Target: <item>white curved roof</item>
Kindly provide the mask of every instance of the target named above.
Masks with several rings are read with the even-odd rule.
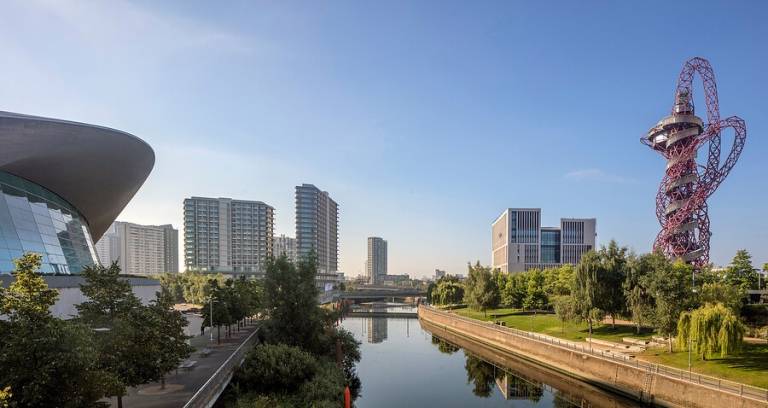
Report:
[[[155,156],[150,146],[142,140],[130,134],[113,129],[81,123],[12,113],[0,111],[0,170],[33,182],[57,194],[77,209],[87,221],[94,242],[99,239],[143,184],[153,168]]]

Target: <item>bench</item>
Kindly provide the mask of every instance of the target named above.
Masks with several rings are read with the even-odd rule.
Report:
[[[197,361],[191,360],[190,361],[186,361],[180,364],[178,367],[179,368],[187,370],[191,370],[197,363]]]
[[[208,357],[213,351],[212,349],[208,348],[204,348],[199,353],[201,357]]]

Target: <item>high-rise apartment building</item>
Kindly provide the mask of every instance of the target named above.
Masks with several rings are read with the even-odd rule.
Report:
[[[566,263],[575,264],[579,262],[583,253],[595,248],[596,236],[596,219],[562,218],[559,227],[541,227],[541,208],[512,208],[504,211],[492,224],[492,266],[506,272],[518,272],[536,268],[554,267]]]
[[[297,254],[299,258],[305,257],[313,250],[317,256],[318,272],[317,280],[319,288],[327,288],[328,284],[334,284],[338,279],[338,204],[329,196],[328,192],[322,191],[312,184],[303,184],[295,188],[296,206],[296,236]]]
[[[387,259],[388,255],[387,250],[387,241],[379,237],[368,237],[367,242],[367,250],[366,273],[370,284],[377,284],[383,282],[384,278],[387,274]]]
[[[162,225],[159,227],[163,228],[164,236],[164,255],[165,259],[164,266],[165,271],[171,273],[175,273],[179,272],[179,249],[178,245],[179,237],[178,230],[173,228],[172,225]]]
[[[297,255],[296,242],[296,238],[288,237],[283,234],[279,236],[273,236],[273,253],[275,257],[285,255],[289,261],[296,263],[298,259]]]
[[[142,225],[124,222],[114,222],[95,246],[101,264],[107,266],[117,261],[123,274],[142,275],[148,275],[178,272],[178,231],[170,225]]]
[[[110,265],[114,262],[119,260],[121,248],[120,247],[120,241],[117,229],[117,222],[113,222],[95,245],[94,245],[98,258],[100,264],[106,266]]]
[[[192,197],[184,200],[184,261],[187,270],[260,275],[265,273],[265,263],[268,257],[272,256],[273,244],[274,208],[260,201],[250,201],[225,198]]]

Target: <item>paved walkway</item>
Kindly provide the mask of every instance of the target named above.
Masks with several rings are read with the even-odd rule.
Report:
[[[166,377],[166,389],[161,389],[160,383],[151,383],[129,389],[128,395],[123,398],[123,404],[125,408],[181,408],[194,394],[215,372],[241,343],[253,332],[259,323],[257,322],[233,333],[231,338],[225,340],[223,327],[221,345],[216,345],[216,333],[214,329],[214,339],[212,343],[209,339],[210,335],[207,331],[203,336],[199,335],[191,339],[191,344],[196,350],[187,360],[198,361],[193,368],[188,370],[180,369],[176,372],[169,373]],[[111,407],[117,407],[117,398],[110,398]],[[201,351],[206,348],[210,349],[211,353],[207,356],[202,355]]]

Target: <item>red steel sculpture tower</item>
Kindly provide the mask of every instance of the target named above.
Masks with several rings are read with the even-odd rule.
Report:
[[[679,76],[671,115],[664,118],[653,127],[641,141],[661,154],[667,161],[666,170],[656,197],[656,214],[662,228],[654,243],[654,249],[660,250],[669,258],[680,258],[698,268],[708,264],[710,233],[706,200],[727,176],[741,154],[746,138],[746,128],[743,120],[736,116],[720,119],[717,87],[713,70],[706,59],[695,57],[686,62]],[[699,74],[703,83],[707,113],[707,124],[695,115],[692,84],[695,72]],[[721,131],[731,127],[735,134],[734,142],[725,162],[721,164]],[[708,145],[708,158],[705,164],[696,163],[697,151],[704,145]]]

